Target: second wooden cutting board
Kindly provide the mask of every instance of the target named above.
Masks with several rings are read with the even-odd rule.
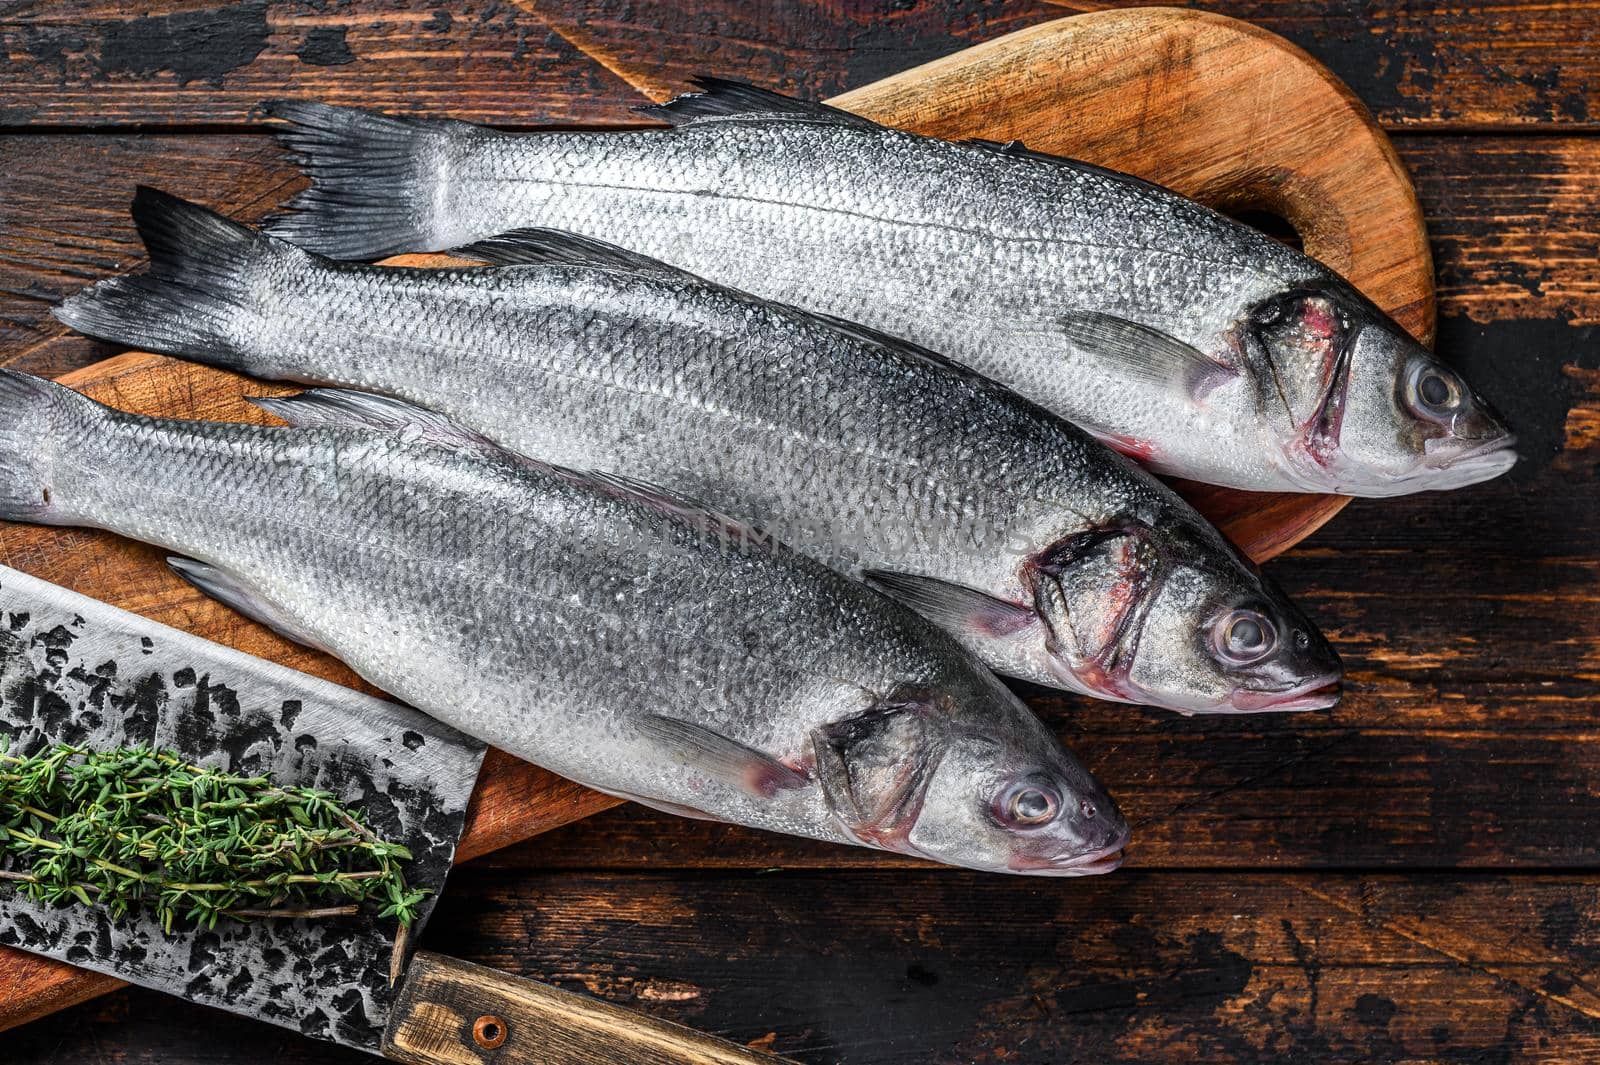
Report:
[[[1408,178],[1386,138],[1346,88],[1315,60],[1281,38],[1236,20],[1183,9],[1147,8],[1092,13],[1032,27],[843,95],[831,103],[892,125],[950,138],[1020,139],[1033,149],[1071,156],[1151,179],[1225,210],[1269,212],[1289,222],[1311,253],[1338,269],[1417,336],[1430,341],[1433,324],[1432,269],[1421,214]],[[0,562],[149,617],[335,681],[366,689],[341,663],[280,638],[196,592],[169,572],[158,550],[98,532],[0,524]],[[141,413],[238,421],[270,420],[240,397],[293,391],[159,356],[129,353],[62,379],[110,405]],[[464,860],[612,806],[615,801],[492,750],[457,858]],[[1258,561],[1280,553],[1332,517],[1345,502],[1335,497],[1262,495],[1182,485],[1194,502]],[[13,1026],[119,986],[110,979],[0,948],[0,1028]]]

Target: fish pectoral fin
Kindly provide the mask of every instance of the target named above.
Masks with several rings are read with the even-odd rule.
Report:
[[[1035,323],[1020,327],[1020,332],[1051,333],[1108,360],[1125,374],[1139,380],[1180,389],[1188,396],[1200,398],[1236,372],[1193,346],[1156,328],[1105,313],[1075,310],[1061,315],[1042,325]]]
[[[692,276],[661,261],[594,238],[548,228],[528,227],[513,230],[452,249],[447,253],[454,256],[481,260],[499,266],[535,264],[548,265],[568,265],[610,269],[637,275],[682,278]]]
[[[276,605],[266,600],[231,574],[205,563],[186,558],[173,556],[167,559],[168,566],[182,579],[203,593],[250,619],[264,625],[285,639],[332,654],[314,634]]]
[[[700,725],[663,715],[648,715],[638,724],[641,732],[683,759],[689,765],[713,778],[743,789],[759,797],[770,798],[780,791],[807,787],[810,782],[806,774],[742,743]]]
[[[903,603],[942,627],[962,635],[991,639],[1011,637],[1037,623],[1039,617],[1032,608],[988,595],[981,591],[935,578],[885,570],[868,570],[861,575],[867,583]]]

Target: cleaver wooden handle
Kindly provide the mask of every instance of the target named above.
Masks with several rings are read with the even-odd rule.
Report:
[[[385,1057],[414,1065],[522,1065],[784,1065],[786,1060],[587,996],[432,953],[418,951],[408,968],[382,1044]]]

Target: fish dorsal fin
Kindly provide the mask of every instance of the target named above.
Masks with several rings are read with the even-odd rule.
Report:
[[[736,118],[774,119],[871,128],[882,128],[869,120],[827,105],[799,99],[737,81],[714,77],[703,76],[692,79],[700,91],[683,94],[663,104],[645,106],[640,111],[678,127],[705,120]]]
[[[693,275],[661,261],[598,239],[555,229],[530,227],[517,229],[452,249],[447,253],[457,257],[477,259],[499,266],[536,264],[545,265],[569,265],[609,269],[634,274],[688,279]]]
[[[342,388],[315,388],[295,395],[280,397],[247,397],[249,402],[298,428],[359,427],[394,433],[410,432],[440,443],[503,450],[481,435],[460,425],[446,416],[393,397]]]
[[[714,779],[742,789],[758,797],[771,798],[780,791],[807,787],[810,782],[806,774],[740,742],[701,725],[668,716],[651,714],[638,721],[638,731],[667,749],[694,769]]]
[[[1235,375],[1236,371],[1218,362],[1200,350],[1158,329],[1110,314],[1090,311],[1074,311],[1059,316],[1049,322],[1023,324],[1018,331],[1024,334],[1052,335],[1089,350],[1128,376],[1148,383],[1175,388],[1194,398],[1201,398],[1225,379]]]
[[[740,543],[746,547],[769,551],[779,549],[776,541],[740,519],[733,517],[698,499],[672,492],[651,483],[619,474],[595,471],[577,472],[551,467],[554,471],[619,499],[625,499],[706,534],[716,535],[730,542]]]
[[[447,446],[469,449],[521,465],[592,491],[639,505],[705,535],[714,535],[729,543],[739,543],[747,549],[777,550],[776,542],[746,524],[701,502],[620,474],[570,469],[512,452],[441,414],[391,397],[345,389],[320,388],[285,397],[251,397],[248,401],[298,428],[357,427],[413,436]]]
[[[1049,164],[1095,174],[1136,187],[1172,195],[1172,191],[1152,181],[1092,163],[1030,149],[1018,140],[1002,142],[977,138],[973,138],[960,142],[977,148],[1014,158]]]
[[[954,374],[974,384],[993,389],[1000,388],[995,382],[957,361],[898,336],[883,332],[840,317],[810,310],[802,312],[826,324],[835,331],[855,339],[888,349],[906,360],[934,367],[942,371]]]

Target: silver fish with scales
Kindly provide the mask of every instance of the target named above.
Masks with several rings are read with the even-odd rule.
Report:
[[[650,110],[676,127],[665,131],[550,132],[516,137],[460,122],[415,120],[291,101],[273,109],[313,181],[274,230],[304,247],[345,259],[443,249],[519,226],[554,227],[608,240],[761,295],[857,321],[925,345],[1009,386],[1163,473],[1239,488],[1384,496],[1470,484],[1501,474],[1515,462],[1512,436],[1467,383],[1325,265],[1159,186],[1093,166],[992,143],[942,141],[886,128],[839,110],[720,80],[701,79],[706,90]]]
[[[939,622],[1000,671],[1050,686],[1192,712],[1318,709],[1334,702],[1339,660],[1306,618],[1175,494],[1074,427],[998,386],[903,342],[724,288],[614,246],[554,232],[520,231],[461,250],[505,265],[496,269],[402,270],[335,263],[153,190],[141,189],[132,209],[153,261],[145,274],[108,280],[69,299],[57,312],[62,321],[99,336],[269,377],[373,389],[443,412],[511,449],[571,467],[621,473],[708,501],[847,573],[866,576]]]
[[[589,786],[672,811],[840,842],[875,846],[985,870],[1076,876],[1115,869],[1128,828],[1110,797],[1019,700],[945,633],[903,606],[819,564],[751,536],[737,524],[640,485],[576,474],[509,454],[430,412],[358,392],[324,391],[262,404],[298,426],[281,428],[143,418],[111,410],[61,386],[0,370],[0,518],[104,528],[184,553],[176,570],[200,588],[294,639],[332,652],[373,683],[460,730]]]

